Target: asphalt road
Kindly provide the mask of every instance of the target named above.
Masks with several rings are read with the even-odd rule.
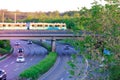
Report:
[[[37,63],[44,58],[46,53],[47,53],[47,50],[44,48],[40,46],[34,44],[28,45],[26,41],[16,40],[10,40],[11,42],[11,44],[14,49],[13,54],[8,57],[5,59],[1,61],[0,62],[0,68],[5,70],[7,73],[7,80],[17,80],[19,74],[26,69],[33,65]],[[25,58],[25,62],[23,63],[17,63],[16,60],[18,51],[18,47],[19,49],[20,47],[24,49]],[[20,44],[19,46],[15,46],[15,43],[16,41],[20,43]]]
[[[72,60],[71,56],[69,55],[72,54],[76,53],[75,49],[71,46],[69,45],[68,49],[65,49],[66,44],[62,44],[56,43],[56,51],[59,55],[58,60],[55,65],[56,66],[52,66],[54,67],[50,69],[52,70],[50,70],[45,74],[38,79],[39,80],[74,80],[74,78],[69,78],[70,76],[69,72],[70,68],[70,65],[69,67],[67,62],[70,60]],[[81,80],[82,80],[82,78],[84,75],[87,65],[84,63],[83,64],[83,59],[85,59],[81,56],[77,57],[77,60],[79,65],[79,69],[82,73],[81,77],[80,75]],[[46,42],[50,44],[52,43]]]
[[[7,75],[7,80],[17,80],[19,74],[26,69],[33,65],[37,63],[44,58],[47,53],[47,50],[44,48],[40,46],[34,44],[30,45],[28,45],[26,41],[16,40],[11,40],[11,44],[14,49],[13,54],[4,60],[0,62],[0,68],[4,69],[5,71],[6,69]],[[70,75],[68,71],[70,69],[67,63],[70,59],[71,60],[70,54],[76,53],[76,52],[72,46],[68,46],[68,48],[66,48],[66,44],[56,44],[56,51],[60,56],[58,58],[59,60],[56,66],[50,71],[49,70],[45,76],[44,74],[44,77],[37,79],[40,80],[74,80],[69,78]],[[24,49],[24,52],[26,61],[23,63],[17,63],[16,60],[18,51],[18,47],[19,49],[20,47]],[[83,57],[79,57],[78,59],[80,64],[78,65],[82,66],[78,69],[85,70],[85,66],[87,65],[82,63]],[[15,43],[16,41],[20,43],[20,45],[19,46],[15,46]]]

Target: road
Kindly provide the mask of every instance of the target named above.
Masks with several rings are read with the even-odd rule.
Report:
[[[11,42],[11,44],[14,49],[13,54],[8,57],[5,59],[1,61],[0,62],[0,68],[6,70],[7,74],[7,80],[17,80],[19,74],[26,69],[33,65],[37,63],[44,58],[46,53],[47,53],[47,50],[44,48],[40,46],[34,44],[28,45],[26,41],[16,40],[10,40]],[[16,60],[18,51],[18,47],[19,49],[20,47],[24,49],[24,52],[26,61],[23,63],[17,63]],[[14,45],[16,41],[21,43],[19,44],[21,45],[17,46]]]
[[[71,46],[70,45],[68,49],[65,49],[66,44],[58,44],[57,42],[56,47],[56,51],[59,55],[58,60],[55,65],[56,66],[52,66],[54,67],[52,68],[46,73],[37,80],[74,80],[74,78],[69,78],[70,76],[69,72],[70,68],[67,63],[69,61],[73,59],[71,58],[70,54],[76,53],[75,49]],[[81,79],[82,80],[82,79],[85,75],[83,74],[87,71],[86,70],[87,65],[83,63],[83,59],[85,59],[81,56],[80,55],[77,59],[78,62],[79,60],[79,67],[80,65],[79,69],[82,73],[80,77]],[[47,43],[51,44],[48,42],[47,42]]]
[[[4,69],[5,71],[6,69],[7,75],[7,80],[17,80],[19,74],[26,69],[42,60],[45,56],[47,54],[47,50],[44,48],[38,45],[32,44],[33,45],[28,45],[26,41],[16,40],[10,40],[11,42],[11,44],[14,49],[13,54],[4,60],[0,62],[0,68]],[[67,63],[67,62],[72,59],[71,58],[70,54],[76,53],[76,50],[75,52],[74,47],[70,46],[66,49],[66,44],[58,44],[57,42],[56,47],[56,51],[59,55],[57,61],[58,59],[57,65],[55,67],[51,68],[51,70],[47,72],[48,73],[43,76],[45,77],[41,77],[37,80],[74,80],[69,78],[70,75],[68,71],[70,68]],[[18,48],[20,48],[21,46],[24,50],[26,62],[22,63],[16,63],[17,54],[18,52]],[[83,70],[85,69],[86,64],[84,64],[82,63],[83,57],[79,57],[80,65],[81,65],[80,69]],[[19,42],[20,44],[20,46],[15,46],[15,42]]]

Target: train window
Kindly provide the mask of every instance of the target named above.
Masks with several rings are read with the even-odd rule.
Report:
[[[24,27],[27,25],[24,25],[26,24],[22,25]]]
[[[43,26],[39,24],[36,26],[41,27]]]
[[[19,27],[21,25],[18,24],[16,24],[14,25]]]
[[[5,23],[4,25],[3,23],[3,27],[6,27]]]
[[[55,27],[60,27],[60,25],[55,25]]]
[[[8,27],[11,27],[10,23],[9,25],[8,23]]]
[[[48,25],[51,27],[53,27],[53,25]]]
[[[33,27],[35,27],[34,23],[32,26]]]
[[[62,25],[62,27],[65,27],[65,25]]]
[[[43,25],[39,25],[42,27],[43,27]]]
[[[45,27],[48,27],[48,25],[45,25]]]
[[[55,27],[59,27],[59,25],[55,25]]]

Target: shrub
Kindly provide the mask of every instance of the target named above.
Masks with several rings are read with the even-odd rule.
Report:
[[[0,40],[0,54],[3,55],[9,53],[11,48],[10,43],[10,41],[8,40]]]
[[[37,64],[31,67],[24,71],[19,75],[20,79],[29,79],[29,78],[33,80],[35,80],[41,75],[48,71],[54,64],[56,60],[57,56],[57,54],[53,52],[50,52],[48,56],[40,62]]]
[[[3,55],[7,53],[8,51],[2,48],[0,48],[0,55]]]
[[[51,46],[50,45],[46,43],[42,43],[41,47],[42,46],[44,47],[49,51],[51,51]]]
[[[110,80],[119,80],[120,78],[120,65],[114,65],[116,66],[111,66],[110,71]]]

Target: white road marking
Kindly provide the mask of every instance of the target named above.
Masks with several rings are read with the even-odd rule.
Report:
[[[62,80],[64,80],[64,78],[59,79]]]
[[[25,66],[27,63],[24,63]]]
[[[33,59],[34,58],[29,59],[32,61]]]
[[[34,56],[32,57],[35,57],[36,56],[34,51]]]
[[[66,73],[69,74],[68,70]]]
[[[11,64],[16,63],[14,61],[9,64]]]
[[[6,67],[8,67],[8,65],[3,66]]]
[[[15,69],[13,70],[16,71],[19,69],[17,68]]]
[[[16,66],[18,66],[16,67],[20,66],[18,62]]]

